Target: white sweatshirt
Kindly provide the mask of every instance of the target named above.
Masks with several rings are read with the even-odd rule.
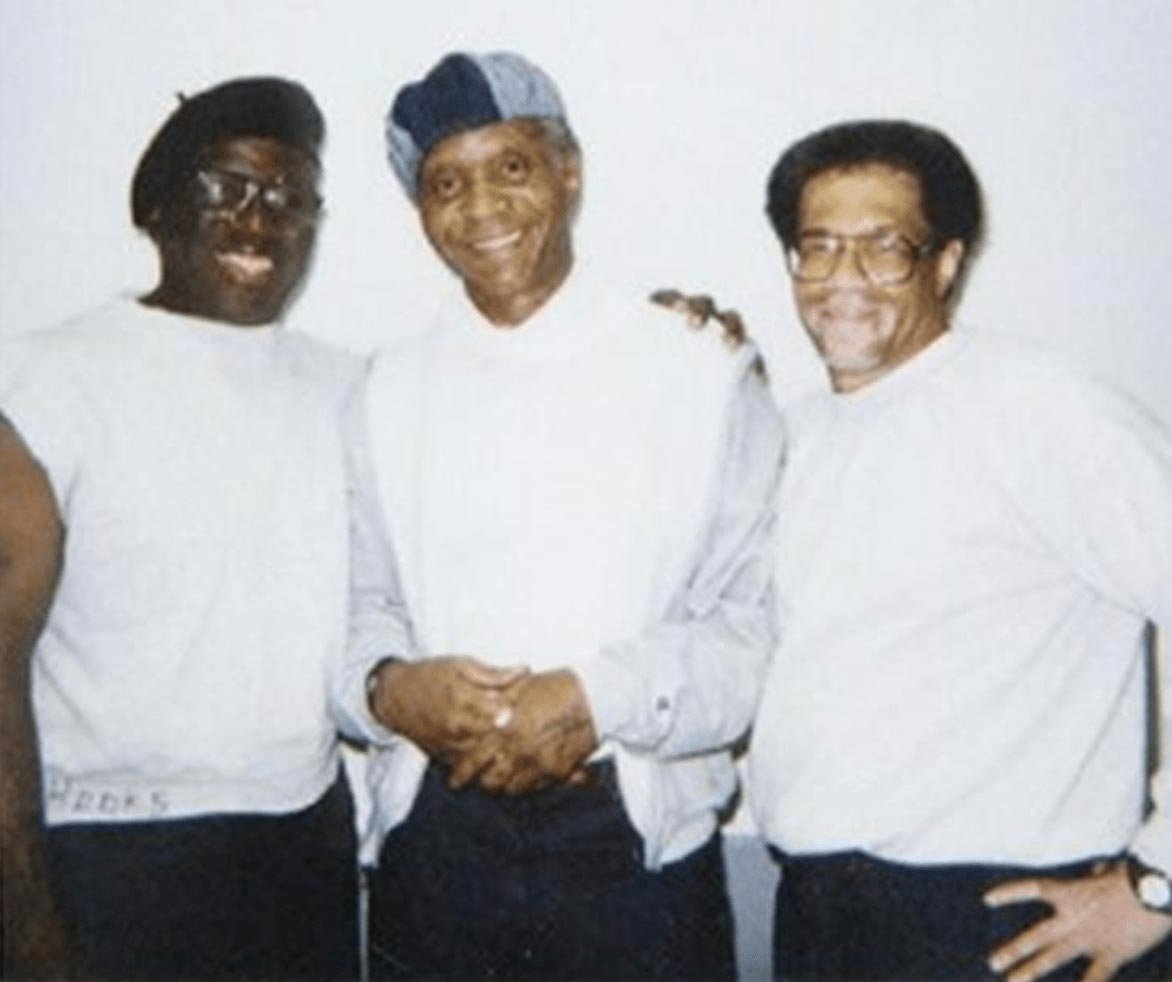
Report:
[[[1156,781],[1157,811],[1144,824],[1145,675],[1141,641],[1145,618],[1172,628],[1172,443],[1166,430],[1117,395],[1083,378],[1058,359],[1003,339],[949,333],[896,371],[853,395],[820,396],[797,406],[788,421],[792,445],[780,500],[778,581],[783,641],[770,669],[750,751],[750,794],[757,820],[770,841],[794,854],[859,849],[897,861],[1051,864],[1133,847],[1154,865],[1172,870],[1172,785]],[[1161,745],[1166,774],[1172,756],[1168,666],[1163,667]]]

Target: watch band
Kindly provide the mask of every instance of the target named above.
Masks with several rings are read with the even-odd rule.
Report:
[[[1130,884],[1136,897],[1144,907],[1154,912],[1172,915],[1172,881],[1166,873],[1148,865],[1132,854],[1125,854],[1124,859]]]
[[[371,668],[366,677],[365,684],[365,692],[367,704],[372,714],[374,713],[374,704],[373,700],[378,684],[379,673],[384,666],[393,663],[401,663],[403,659],[392,656],[388,656],[381,659]]]

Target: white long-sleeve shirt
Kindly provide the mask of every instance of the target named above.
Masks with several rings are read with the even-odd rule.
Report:
[[[782,443],[780,426],[765,385],[749,369],[753,351],[731,352],[712,327],[699,334],[636,296],[617,297],[576,275],[540,313],[512,332],[490,326],[461,296],[435,331],[381,357],[373,369],[362,420],[371,435],[372,477],[382,508],[354,510],[368,525],[355,531],[350,731],[379,739],[365,712],[360,682],[377,658],[466,652],[491,663],[573,668],[581,679],[603,747],[615,755],[626,807],[645,840],[647,865],[654,867],[685,855],[708,838],[737,780],[727,749],[749,726],[767,658],[775,640],[771,586],[771,539]],[[401,739],[371,762],[376,832],[384,832],[405,817],[426,762],[419,750]]]
[[[1172,871],[1171,688],[1166,663],[1159,678],[1163,711],[1157,735],[1164,769],[1152,786],[1156,809],[1145,822],[1145,619],[1172,628],[1172,443],[1166,429],[1117,394],[1084,378],[1058,358],[1001,338],[948,334],[889,375],[852,395],[821,395],[798,405],[786,420],[791,446],[779,504],[778,587],[783,639],[766,684],[750,750],[750,797],[758,823],[772,843],[797,854],[858,848],[896,861],[1049,864],[1131,848],[1153,865]]]

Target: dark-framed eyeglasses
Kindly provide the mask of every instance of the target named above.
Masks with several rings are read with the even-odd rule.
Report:
[[[802,233],[796,245],[785,250],[787,270],[795,280],[802,283],[817,283],[826,281],[833,275],[848,250],[853,252],[858,267],[870,284],[877,286],[897,286],[910,280],[919,261],[934,251],[935,245],[931,240],[918,244],[901,234],[888,230],[878,232],[848,235],[825,232]]]
[[[313,224],[321,213],[322,200],[313,187],[304,182],[281,175],[270,181],[260,181],[252,176],[229,170],[207,168],[196,171],[195,186],[198,207],[203,211],[218,216],[237,218],[256,202],[278,219],[298,224]]]

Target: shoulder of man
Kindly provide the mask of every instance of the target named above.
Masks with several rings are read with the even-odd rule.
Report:
[[[376,349],[366,361],[363,379],[363,402],[373,430],[389,426],[399,427],[414,419],[421,406],[425,391],[435,380],[436,368],[432,359],[435,344],[439,341],[439,332],[435,327],[388,342]]]
[[[434,325],[427,329],[409,334],[385,343],[372,352],[366,362],[366,372],[368,380],[395,376],[415,369],[426,361],[435,346],[440,340],[441,331],[438,326]]]
[[[1010,412],[1030,414],[1018,420],[1019,425],[1028,425],[1031,417],[1038,421],[1049,420],[1056,423],[1069,418],[1101,418],[1105,420],[1147,413],[1145,409],[1123,389],[1068,353],[1041,341],[998,332],[976,331],[964,335],[969,378],[984,389],[990,397]]]
[[[968,404],[965,414],[973,433],[999,471],[1018,473],[1024,482],[1034,482],[1042,470],[1050,476],[1068,475],[1125,460],[1163,461],[1161,468],[1172,466],[1172,430],[1133,395],[1069,355],[1040,342],[1001,334],[974,334],[965,352],[969,378],[953,405]]]
[[[299,365],[299,370],[308,374],[329,388],[348,390],[360,381],[364,373],[366,358],[351,350],[301,331],[291,330],[283,338],[287,354]]]
[[[101,363],[108,348],[109,333],[126,316],[128,300],[119,299],[79,313],[55,324],[21,330],[0,339],[0,392],[15,381],[31,372],[42,372],[77,361],[84,365],[93,362]]]

